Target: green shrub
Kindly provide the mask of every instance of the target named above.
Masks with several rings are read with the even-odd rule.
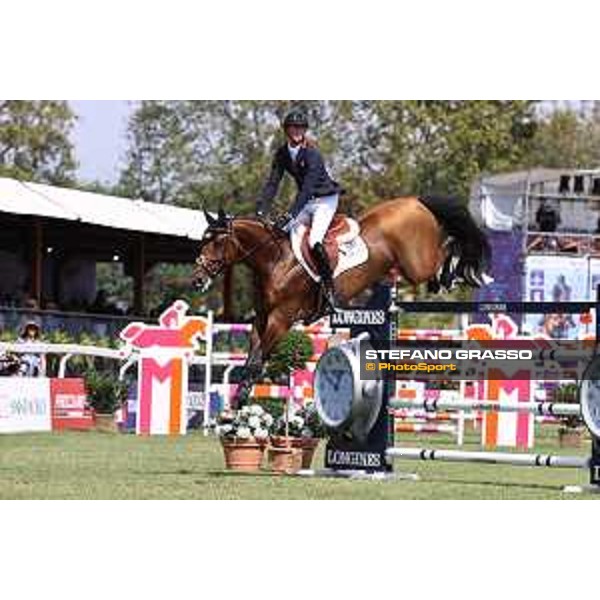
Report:
[[[297,369],[304,369],[306,366],[306,362],[310,359],[314,352],[311,338],[306,333],[299,331],[291,331],[278,343],[270,358],[266,373],[268,377],[275,381],[285,378],[286,382],[291,372]]]
[[[112,414],[127,399],[128,386],[125,382],[119,381],[113,374],[100,372],[92,369],[84,373],[84,377],[88,394],[89,402],[96,412],[104,414]]]
[[[575,404],[579,404],[578,387],[578,383],[561,383],[554,391],[553,400],[558,403]],[[575,429],[579,427],[584,423],[580,416],[572,415],[559,417],[562,427],[569,429]]]

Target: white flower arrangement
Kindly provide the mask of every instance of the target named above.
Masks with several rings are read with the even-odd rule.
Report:
[[[313,404],[309,405],[298,410],[288,418],[287,434],[291,437],[298,438],[309,438],[322,437],[322,425]],[[274,428],[275,433],[282,436],[286,435],[286,430],[285,417],[281,416],[277,421]]]
[[[260,405],[255,404],[253,405],[245,406],[236,413],[225,422],[220,425],[217,430],[220,437],[232,439],[236,438],[244,440],[254,439],[263,441],[269,438],[274,421],[273,417],[263,409]]]

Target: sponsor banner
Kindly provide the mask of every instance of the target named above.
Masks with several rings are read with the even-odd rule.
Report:
[[[50,380],[46,378],[32,378],[9,377],[0,379],[0,433],[12,433],[46,431],[50,431],[52,426],[51,417]]]
[[[600,284],[600,260],[596,259],[590,259],[589,264],[589,280],[590,288],[588,293],[590,300],[595,301],[597,297],[597,289]],[[591,336],[595,337],[595,317],[596,319],[595,311],[592,311],[592,318],[587,325],[587,336]]]
[[[352,310],[341,310],[334,312],[331,316],[331,327],[345,327],[365,325],[382,325],[386,323],[388,313],[384,310],[362,309],[356,309]]]
[[[189,411],[199,411],[204,410],[205,402],[205,397],[204,392],[200,391],[188,391],[186,398],[186,409]]]
[[[84,380],[79,378],[69,378],[65,379],[52,379],[50,382],[50,389],[52,412],[52,430],[75,429],[90,429],[94,423],[92,411],[88,408],[87,401],[87,397]]]
[[[594,282],[600,282],[600,266],[593,264],[599,261],[590,262],[585,258],[578,258],[558,256],[530,256],[526,262],[526,302],[567,302],[590,301],[595,299],[596,293],[590,289]],[[576,314],[529,314],[524,316],[524,330],[533,336],[543,336],[553,339],[578,339],[593,331],[593,325]],[[594,269],[594,275],[590,276],[590,269]]]

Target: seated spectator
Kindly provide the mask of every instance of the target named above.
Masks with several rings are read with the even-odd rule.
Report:
[[[536,222],[540,231],[546,233],[551,233],[556,231],[558,226],[561,222],[560,215],[557,209],[549,205],[546,200],[542,200],[539,208],[536,213]]]
[[[46,368],[45,361],[45,355],[29,353],[21,354],[21,366],[19,374],[26,377],[35,377],[44,376]],[[34,343],[40,341],[40,326],[34,321],[28,321],[23,328],[17,341],[20,343]]]
[[[110,314],[113,312],[111,307],[108,301],[108,296],[106,290],[100,289],[97,293],[96,297],[93,303],[89,308],[89,311],[94,314]]]
[[[21,367],[21,362],[18,356],[14,354],[10,353],[0,353],[0,376],[13,376],[18,375]]]

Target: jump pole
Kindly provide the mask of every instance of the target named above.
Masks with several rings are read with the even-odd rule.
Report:
[[[416,401],[404,400],[392,400],[389,405],[394,409],[415,408],[431,412],[439,410],[453,410],[495,412],[525,412],[532,413],[539,416],[579,416],[581,413],[579,405],[547,402],[524,402],[518,403],[487,401],[451,401],[429,400]]]
[[[477,451],[443,450],[401,447],[395,447],[388,450],[388,456],[394,459],[417,460],[426,461],[465,462],[491,464],[504,464],[516,466],[570,468],[590,469],[591,457],[567,456],[526,453],[512,453]]]

